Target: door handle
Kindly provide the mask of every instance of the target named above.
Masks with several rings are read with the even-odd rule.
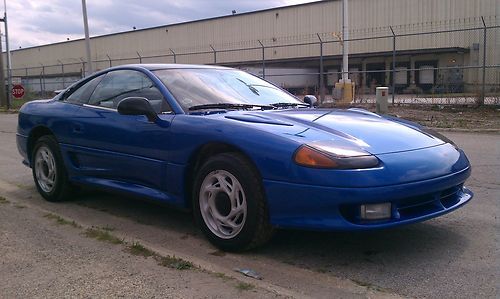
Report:
[[[81,124],[73,124],[72,128],[72,132],[75,133],[79,134],[83,133],[83,125]]]

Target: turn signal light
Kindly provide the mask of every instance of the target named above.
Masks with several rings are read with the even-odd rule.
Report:
[[[304,145],[299,148],[294,155],[294,159],[297,164],[308,167],[321,168],[335,168],[339,165],[327,155],[319,151]]]

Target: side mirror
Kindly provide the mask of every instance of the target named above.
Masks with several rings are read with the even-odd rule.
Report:
[[[316,97],[317,96],[311,95],[306,95],[304,98],[304,103],[308,104],[312,107],[314,107],[318,106],[318,101]]]
[[[138,97],[129,97],[125,98],[118,103],[117,110],[119,114],[126,115],[145,115],[150,122],[155,122],[158,118],[156,111],[153,108],[150,103],[146,98]]]

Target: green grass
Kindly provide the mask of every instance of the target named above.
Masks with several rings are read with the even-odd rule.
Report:
[[[236,288],[241,291],[247,291],[255,288],[255,286],[253,284],[241,282],[236,285]]]
[[[127,247],[127,251],[131,254],[133,255],[147,257],[153,256],[157,255],[151,250],[145,247],[141,244],[137,242],[134,242],[133,244]]]
[[[162,266],[171,268],[179,270],[186,270],[194,268],[194,265],[190,262],[174,256],[173,257],[169,256],[163,256],[158,258],[158,264]]]
[[[59,225],[68,225],[72,226],[76,228],[81,228],[80,224],[79,226],[75,221],[70,221],[65,219],[60,216],[50,213],[46,214],[43,216],[48,219],[53,220]]]
[[[113,244],[122,244],[124,243],[123,239],[119,239],[118,237],[114,236],[107,231],[97,228],[89,228],[85,230],[84,235],[89,238],[93,238],[99,241],[107,242]]]

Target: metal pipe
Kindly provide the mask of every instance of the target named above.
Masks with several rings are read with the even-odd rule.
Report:
[[[93,73],[93,68],[91,58],[91,53],[90,42],[88,25],[87,12],[86,4],[86,0],[82,0],[82,4],[83,18],[84,24],[85,38],[86,50],[88,69],[85,75],[87,76]]]
[[[137,54],[139,58],[139,63],[142,64],[142,58],[138,51],[136,51]]]

